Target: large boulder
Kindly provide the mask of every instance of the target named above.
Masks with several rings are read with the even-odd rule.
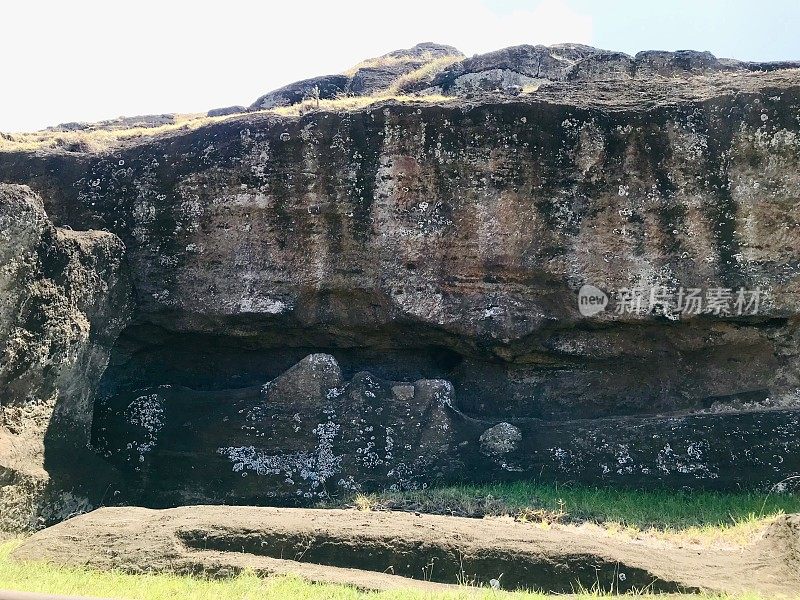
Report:
[[[434,78],[433,84],[441,88],[445,93],[456,95],[477,91],[491,91],[498,87],[507,87],[525,85],[548,80],[562,79],[566,71],[575,61],[545,46],[520,45],[467,58],[448,67]],[[583,54],[587,56],[597,51],[587,47]]]
[[[217,117],[243,113],[247,111],[246,107],[238,105],[231,106],[212,109],[206,112],[208,117]]]
[[[409,49],[397,50],[366,61],[354,68],[347,92],[356,96],[367,96],[389,90],[396,84],[399,92],[410,91],[427,87],[435,74],[435,70],[424,73],[412,80],[404,81],[400,79],[428,65],[447,64],[447,59],[456,60],[464,55],[454,47],[435,43],[420,43]]]
[[[636,73],[636,61],[628,55],[620,52],[601,52],[579,60],[566,71],[566,78],[571,81],[589,81],[609,79],[624,80],[634,77]]]
[[[308,99],[331,99],[346,93],[350,79],[344,75],[327,75],[303,80],[292,83],[272,91],[260,97],[250,106],[250,110],[261,110],[296,104]]]
[[[676,52],[660,51],[645,51],[637,53],[634,58],[637,76],[648,76],[657,75],[670,77],[679,75],[686,76],[724,70],[734,70],[736,66],[725,63],[709,52],[701,52],[689,50],[681,50]]]

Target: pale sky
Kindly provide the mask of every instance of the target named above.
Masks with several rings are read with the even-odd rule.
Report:
[[[342,71],[365,58],[428,40],[453,45],[469,55],[517,44],[576,42],[632,53],[646,49],[706,49],[719,56],[756,60],[800,60],[800,2],[796,0],[493,0],[349,0],[343,1],[283,0],[279,2],[144,0],[129,2],[81,0],[10,0],[0,5],[0,131],[25,131],[69,121],[95,121],[119,116],[174,112],[204,112],[210,108],[251,103],[261,94],[297,79]]]

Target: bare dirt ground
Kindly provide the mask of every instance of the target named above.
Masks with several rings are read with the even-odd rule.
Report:
[[[107,508],[77,517],[33,535],[15,551],[14,558],[133,572],[166,571],[224,576],[249,568],[262,575],[294,573],[311,581],[350,584],[365,589],[421,588],[432,590],[455,584],[487,584],[490,579],[499,579],[504,589],[528,588],[568,593],[581,586],[622,592],[637,589],[665,592],[754,592],[773,597],[795,595],[800,587],[800,515],[782,516],[749,545],[701,547],[653,539],[627,539],[598,530],[566,526],[542,527],[500,519],[475,519],[394,512],[213,506],[198,506],[164,510],[136,508]]]

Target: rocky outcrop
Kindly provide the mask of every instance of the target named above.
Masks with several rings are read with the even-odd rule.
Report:
[[[535,79],[561,78],[515,96],[477,90],[472,101],[375,104],[356,111],[314,111],[295,119],[266,112],[235,117],[199,128],[124,142],[102,154],[74,152],[0,153],[0,179],[28,184],[41,193],[49,214],[59,226],[110,231],[122,239],[137,295],[135,319],[122,331],[97,389],[92,422],[94,444],[148,503],[211,499],[233,502],[318,498],[322,478],[326,493],[391,485],[418,486],[449,480],[541,477],[645,486],[768,487],[797,471],[800,324],[800,178],[800,78],[797,70],[733,71],[704,54],[613,56],[607,62],[626,76],[604,81],[601,51],[580,46],[527,47],[454,63],[452,87],[463,77],[493,69]],[[382,462],[373,470],[361,458],[371,442]],[[382,431],[375,441],[361,437],[360,421]],[[397,449],[426,447],[425,462]],[[389,450],[385,426],[403,431]],[[435,390],[446,390],[447,402],[434,403]],[[430,428],[446,422],[447,434]]]
[[[233,105],[235,106],[231,106],[213,109],[207,111],[207,117],[217,117],[230,115],[235,114],[243,113],[247,111],[246,107],[238,105]]]
[[[256,110],[299,103],[312,96],[327,100],[337,95],[366,96],[389,92],[398,93],[443,93],[462,96],[486,91],[516,89],[532,84],[565,79],[568,70],[588,57],[612,55],[608,52],[580,44],[560,44],[549,47],[522,45],[468,58],[452,46],[423,42],[409,49],[398,50],[362,62],[345,75],[331,75],[296,82],[259,98],[250,108]]]
[[[369,59],[355,68],[347,88],[349,94],[357,96],[371,95],[387,91],[403,77],[433,63],[446,59],[456,60],[463,57],[463,53],[451,46],[432,43],[421,43],[409,49],[397,50],[373,59]],[[427,77],[433,77],[435,70],[420,77],[409,85],[403,86],[405,91],[426,88]]]
[[[402,77],[444,58],[452,57],[454,60],[464,56],[452,46],[432,43],[422,43],[408,49],[397,50],[378,57],[363,61],[346,74],[321,76],[296,82],[272,91],[257,99],[251,106],[250,110],[260,110],[301,103],[305,100],[331,99],[341,96],[368,96],[385,92]],[[416,78],[407,85],[405,91],[421,89],[428,86],[436,70]]]
[[[128,282],[122,273],[123,244],[116,235],[101,231],[80,232],[54,227],[46,216],[41,199],[24,186],[0,185],[0,287],[3,296],[0,305],[0,510],[0,527],[27,528],[39,518],[62,512],[62,517],[87,500],[77,494],[80,481],[50,483],[60,463],[86,459],[92,421],[94,393],[116,337],[127,323],[131,305]]]
[[[519,92],[524,87],[535,87],[557,81],[624,81],[632,79],[650,79],[654,77],[684,78],[718,72],[760,70],[774,70],[775,65],[719,59],[709,52],[700,52],[688,50],[674,51],[646,51],[637,53],[635,57],[619,52],[614,52],[577,44],[560,44],[551,46],[516,46],[465,59],[442,70],[434,79],[428,92],[439,92],[456,96],[464,96],[489,91]],[[799,68],[800,63],[785,62],[781,68]]]
[[[629,55],[619,52],[600,52],[576,62],[567,69],[564,75],[567,80],[574,81],[616,80],[626,81],[634,77],[636,73],[637,62]]]
[[[515,95],[553,82],[570,81],[607,81],[650,80],[654,77],[676,79],[726,72],[767,71],[800,68],[800,62],[760,63],[717,58],[712,53],[689,50],[669,51],[642,51],[633,56],[580,44],[520,45],[466,58],[454,47],[439,44],[425,43],[406,50],[399,50],[365,61],[346,75],[327,76],[296,82],[259,98],[250,109],[262,109],[299,103],[313,95],[325,100],[340,95],[367,96],[391,90],[396,93],[437,94],[470,98],[489,92],[501,92]],[[418,76],[408,78],[409,74],[416,71]]]
[[[296,104],[308,99],[331,99],[346,92],[346,88],[349,82],[349,77],[342,75],[327,75],[308,79],[292,83],[270,92],[260,97],[250,106],[250,110],[260,110]]]
[[[735,63],[727,63],[718,59],[712,53],[685,50],[676,52],[658,51],[645,51],[637,53],[634,60],[636,67],[636,76],[645,77],[656,75],[666,76],[699,74],[724,70],[733,70],[740,66]]]

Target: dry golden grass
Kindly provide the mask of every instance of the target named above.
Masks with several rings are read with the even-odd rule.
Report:
[[[245,113],[241,113],[215,117],[209,117],[203,114],[185,115],[177,115],[175,123],[152,127],[137,127],[126,129],[99,129],[79,131],[52,131],[48,130],[26,133],[4,134],[0,135],[0,152],[29,152],[45,150],[61,150],[85,153],[101,153],[112,150],[129,141],[138,139],[145,140],[173,132],[194,130],[198,128],[243,116],[270,114],[285,117],[297,117],[312,111],[345,112],[358,110],[382,101],[391,101],[402,104],[417,103],[439,103],[452,101],[454,98],[438,95],[417,96],[395,95],[386,93],[372,96],[348,97],[315,101],[309,100],[294,105]]]
[[[236,117],[238,115],[229,115],[217,117],[209,117],[203,114],[176,114],[176,122],[155,127],[136,127],[124,129],[100,129],[77,131],[57,131],[43,130],[38,132],[7,134],[0,136],[0,151],[32,151],[50,149],[61,149],[70,151],[93,153],[101,152],[114,147],[127,140],[153,137],[167,133],[181,130],[188,131],[207,125]]]
[[[379,102],[388,101],[404,104],[422,103],[420,104],[451,102],[454,98],[441,95],[428,95],[422,96],[382,94],[368,96],[344,96],[336,99],[320,100],[308,100],[294,105],[274,108],[263,112],[293,117],[301,115],[311,111],[344,112],[358,110]]]
[[[375,68],[388,67],[400,64],[406,64],[411,62],[428,61],[429,63],[439,60],[441,57],[434,53],[428,51],[413,57],[403,57],[389,56],[377,57],[364,60],[345,71],[341,74],[351,77],[360,69],[365,68]],[[461,57],[454,56],[454,60],[459,60]]]
[[[401,94],[406,91],[412,85],[421,80],[432,77],[463,58],[459,56],[451,55],[436,58],[419,68],[415,70],[400,76],[387,88],[386,93],[393,95]]]

